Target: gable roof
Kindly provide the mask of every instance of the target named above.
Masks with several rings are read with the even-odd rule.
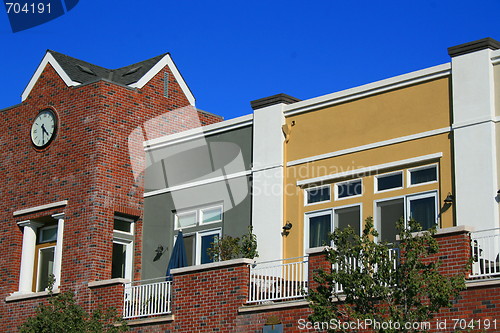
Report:
[[[163,54],[131,65],[116,69],[109,69],[47,49],[46,54],[28,84],[22,95],[22,101],[26,99],[47,64],[50,63],[59,75],[68,86],[75,86],[102,79],[133,88],[141,88],[164,67],[168,66],[188,99],[190,104],[194,106],[195,100],[193,95],[173,61],[169,53]]]

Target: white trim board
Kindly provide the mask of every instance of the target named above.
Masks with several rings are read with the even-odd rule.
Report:
[[[284,113],[285,117],[333,105],[360,98],[365,97],[383,92],[400,88],[418,83],[435,79],[451,75],[451,63],[447,63],[436,66],[413,72],[393,77],[342,91],[290,104],[284,106]]]
[[[178,69],[171,57],[170,54],[167,54],[158,62],[138,81],[128,86],[135,88],[141,88],[148,82],[157,74],[158,74],[167,64],[175,78],[189,102],[193,107],[195,104],[195,98]]]
[[[68,86],[76,86],[82,84],[72,80],[70,78],[51,54],[47,51],[45,55],[28,84],[23,92],[21,96],[23,102],[27,97],[28,97],[35,84],[38,80],[42,73],[48,63],[50,63],[57,73],[65,83]]]
[[[253,113],[248,115],[228,120],[212,124],[195,128],[181,132],[146,141],[143,144],[145,151],[149,151],[176,144],[212,135],[251,125],[253,124]]]
[[[40,211],[58,207],[65,206],[68,204],[68,200],[63,200],[65,201],[61,201],[47,204],[33,207],[15,211],[13,212],[13,216],[17,216],[26,214]]]
[[[450,127],[446,127],[439,129],[433,130],[396,138],[372,143],[370,144],[345,149],[327,153],[304,158],[287,162],[287,166],[293,166],[301,164],[339,156],[367,150],[381,147],[414,140],[428,137],[445,133],[452,131]]]
[[[204,185],[209,184],[216,182],[228,180],[236,178],[241,177],[247,176],[252,174],[252,171],[243,171],[241,172],[235,173],[227,175],[211,178],[193,182],[174,186],[166,188],[148,192],[143,195],[144,197],[148,197],[152,196],[171,192],[185,189]]]
[[[301,180],[297,181],[297,186],[301,186],[313,183],[319,183],[323,182],[356,175],[369,173],[381,170],[386,169],[403,166],[410,164],[423,162],[437,159],[442,157],[444,153],[436,153],[412,158],[386,163],[372,166],[338,173],[324,176]]]

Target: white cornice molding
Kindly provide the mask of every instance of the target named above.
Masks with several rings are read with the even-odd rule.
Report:
[[[253,114],[248,115],[204,126],[199,127],[181,132],[146,141],[143,144],[146,151],[149,151],[176,144],[224,132],[251,125],[253,124]]]
[[[252,171],[246,170],[248,171],[244,171],[235,173],[211,178],[179,185],[174,186],[162,189],[151,191],[143,194],[144,197],[149,197],[157,195],[171,192],[185,189],[209,184],[222,181],[230,180],[235,178],[244,177],[252,174]]]
[[[170,54],[167,54],[159,61],[138,81],[128,86],[135,88],[141,88],[162,70],[166,66],[168,66],[189,102],[193,107],[195,104],[195,98],[178,69],[171,57]]]
[[[67,86],[75,86],[80,85],[80,83],[72,80],[70,78],[51,54],[47,50],[47,52],[41,62],[28,84],[21,96],[23,101],[28,97],[31,91],[41,75],[46,66],[49,62]]]
[[[327,153],[308,157],[288,162],[286,166],[293,166],[301,164],[339,156],[367,150],[381,147],[400,143],[419,139],[441,134],[447,133],[451,131],[451,127],[447,127],[443,128],[419,133],[402,137],[376,142],[369,144],[345,149]]]
[[[285,117],[326,107],[356,99],[404,87],[418,83],[435,79],[451,75],[451,63],[444,64],[405,74],[353,88],[294,103],[284,106],[284,113]]]
[[[65,206],[68,204],[68,200],[64,200],[62,201],[56,202],[38,206],[33,207],[25,209],[19,210],[13,212],[13,216],[17,216],[26,214],[54,208],[58,207]]]
[[[491,60],[493,65],[497,65],[500,64],[500,48],[499,50],[495,50],[491,52]]]
[[[444,153],[437,153],[396,161],[372,166],[368,167],[351,170],[334,174],[318,177],[301,180],[297,181],[297,186],[302,186],[310,184],[319,183],[333,180],[346,177],[365,174],[375,172],[381,170],[407,165],[415,163],[419,163],[434,160],[442,157]]]

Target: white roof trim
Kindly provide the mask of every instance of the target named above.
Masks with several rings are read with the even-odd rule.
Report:
[[[415,163],[423,162],[440,158],[444,155],[442,152],[421,156],[402,160],[381,164],[368,167],[351,170],[344,172],[329,175],[307,179],[297,181],[297,186],[301,186],[314,183],[319,183],[336,179],[346,177],[363,174],[369,173],[385,169],[392,168]]]
[[[393,77],[383,80],[364,85],[341,91],[302,101],[290,104],[284,106],[284,115],[289,116],[321,108],[372,95],[387,91],[442,77],[447,76],[451,74],[451,63],[444,64],[405,74]]]
[[[48,50],[41,62],[28,84],[21,96],[23,101],[28,97],[31,91],[48,63],[50,63],[64,82],[65,82],[67,86],[75,86],[80,85],[80,83],[72,80],[70,78]]]
[[[244,116],[208,125],[195,128],[181,132],[146,141],[144,143],[145,150],[148,151],[179,143],[204,137],[222,132],[224,132],[253,124],[253,114],[249,114]]]
[[[499,50],[495,50],[491,52],[491,60],[493,65],[497,65],[500,64],[500,48]]]
[[[141,88],[163,69],[167,64],[188,100],[193,107],[195,104],[195,100],[194,96],[190,90],[187,85],[174,62],[169,54],[167,54],[158,62],[138,81],[128,86],[135,88]]]

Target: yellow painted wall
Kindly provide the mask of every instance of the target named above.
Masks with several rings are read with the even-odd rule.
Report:
[[[304,256],[304,213],[329,208],[361,203],[362,207],[361,216],[362,220],[369,216],[374,216],[374,201],[382,199],[435,190],[438,190],[438,203],[442,206],[447,194],[453,192],[452,179],[452,161],[450,132],[428,137],[319,160],[307,163],[285,167],[285,220],[292,223],[293,227],[284,242],[284,257]],[[450,127],[449,80],[445,78],[323,109],[288,117],[286,120],[289,125],[294,121],[288,142],[284,145],[286,162],[313,156],[419,133]],[[348,178],[341,178],[330,181],[332,197],[331,202],[304,206],[304,187],[296,186],[298,181],[417,157],[442,152],[442,157],[432,161],[382,170],[376,173],[358,175]],[[411,187],[407,187],[407,168],[437,163],[438,167],[438,182]],[[374,175],[398,170],[404,170],[404,188],[374,194]],[[334,183],[361,178],[363,183],[363,195],[359,197],[334,200]],[[442,213],[440,222],[442,227],[450,227],[454,225],[452,208]]]

